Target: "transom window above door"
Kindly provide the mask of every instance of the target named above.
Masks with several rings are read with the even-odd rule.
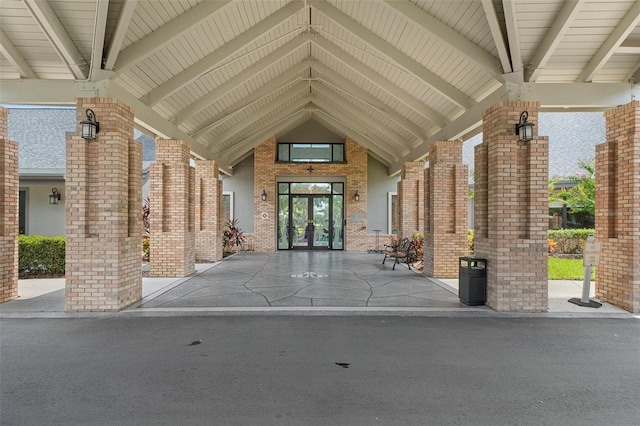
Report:
[[[311,162],[328,163],[341,163],[345,162],[344,148],[344,144],[340,143],[278,143],[277,162],[296,162],[307,163]]]

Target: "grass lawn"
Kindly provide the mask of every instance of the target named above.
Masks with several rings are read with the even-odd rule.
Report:
[[[582,280],[584,277],[584,269],[582,259],[565,259],[549,257],[548,260],[548,276],[550,280]],[[595,277],[592,274],[592,279]]]

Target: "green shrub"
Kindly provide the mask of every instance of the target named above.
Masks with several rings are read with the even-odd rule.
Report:
[[[470,229],[469,228],[467,237],[468,247],[469,252],[472,253],[474,252],[474,229]]]
[[[548,235],[549,239],[556,243],[555,253],[562,254],[583,254],[583,248],[589,234],[593,234],[596,232],[592,229],[562,229],[560,230],[549,230]]]
[[[19,272],[20,276],[46,275],[49,274],[60,274],[65,272],[65,251],[66,241],[65,237],[60,237],[40,236],[34,235],[30,236],[20,235],[18,240],[19,248]]]

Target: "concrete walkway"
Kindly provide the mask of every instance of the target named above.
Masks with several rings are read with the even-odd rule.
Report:
[[[294,252],[238,253],[214,264],[199,264],[195,274],[186,278],[143,278],[143,300],[117,314],[124,315],[194,315],[219,313],[292,313],[308,315],[336,314],[449,315],[502,315],[485,306],[470,307],[460,303],[457,294],[458,280],[439,280],[425,277],[405,266],[399,266],[392,270],[392,263],[381,265],[382,255],[344,252]],[[0,305],[0,317],[64,317],[81,315],[64,312],[64,279],[19,280],[19,298]],[[549,281],[549,311],[545,315],[616,317],[634,316],[625,311],[606,303],[599,309],[581,307],[568,303],[568,299],[582,295],[582,282],[570,281]],[[595,285],[590,290],[593,296]]]

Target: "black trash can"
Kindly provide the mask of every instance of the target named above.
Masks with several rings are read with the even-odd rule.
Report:
[[[483,305],[486,303],[486,270],[487,260],[478,258],[468,257],[459,257],[459,297],[461,303],[472,306]]]

